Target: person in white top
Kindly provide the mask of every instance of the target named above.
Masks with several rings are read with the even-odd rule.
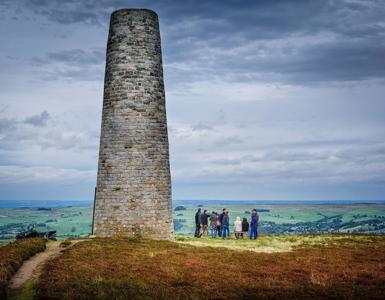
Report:
[[[234,231],[236,239],[239,239],[241,237],[242,233],[242,223],[240,217],[238,217],[240,216],[236,217],[236,221],[234,223]]]

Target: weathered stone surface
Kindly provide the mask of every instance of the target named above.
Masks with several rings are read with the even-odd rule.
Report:
[[[96,236],[140,236],[161,239],[169,239],[173,237],[171,186],[169,163],[169,152],[166,117],[160,35],[157,15],[153,11],[142,9],[122,9],[114,12],[111,16],[107,50],[103,108],[97,184],[94,215],[93,232]]]

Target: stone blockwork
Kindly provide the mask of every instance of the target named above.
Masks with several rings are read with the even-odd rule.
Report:
[[[139,236],[160,239],[169,239],[173,237],[171,186],[169,162],[169,150],[167,128],[159,26],[157,14],[152,11],[143,9],[122,9],[114,12],[111,16],[107,50],[103,110],[96,195],[95,200],[93,231],[94,235],[102,237],[111,236]]]

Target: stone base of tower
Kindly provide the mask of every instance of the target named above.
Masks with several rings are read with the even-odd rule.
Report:
[[[164,228],[161,230],[157,230],[151,226],[147,226],[143,224],[138,224],[134,227],[127,227],[117,224],[98,224],[100,225],[95,224],[93,236],[103,238],[107,237],[118,238],[147,238],[159,240],[173,240],[174,238],[173,233],[165,233]]]
[[[174,239],[173,231],[173,222],[156,216],[152,218],[147,217],[145,221],[141,218],[138,219],[138,215],[134,214],[131,214],[129,210],[124,210],[129,213],[125,218],[121,216],[127,215],[120,213],[114,214],[106,212],[106,210],[101,207],[95,207],[95,212],[93,234],[97,237],[116,237],[139,238],[147,238],[159,240],[170,240]],[[169,215],[168,213],[164,215]]]

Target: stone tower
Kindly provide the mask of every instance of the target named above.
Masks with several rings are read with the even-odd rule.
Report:
[[[173,239],[171,187],[169,160],[169,150],[166,118],[160,35],[157,13],[144,9],[122,9],[112,13],[111,17],[107,49],[103,108],[98,170],[94,209],[93,234],[100,237],[115,236],[138,236],[159,239]]]

